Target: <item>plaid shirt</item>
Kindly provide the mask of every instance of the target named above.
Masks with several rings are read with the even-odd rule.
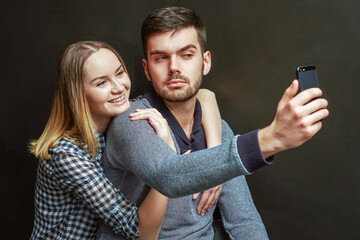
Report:
[[[98,219],[100,217],[104,219],[105,223],[111,226],[116,234],[120,234],[131,240],[139,235],[138,227],[139,223],[136,205],[125,198],[109,181],[104,175],[101,165],[101,155],[105,146],[105,142],[104,138],[101,134],[97,134],[99,146],[99,152],[95,158],[86,152],[87,146],[81,147],[64,138],[59,141],[56,148],[48,149],[52,159],[46,160],[39,160],[37,175],[35,195],[35,215],[34,226],[31,239],[95,239]]]

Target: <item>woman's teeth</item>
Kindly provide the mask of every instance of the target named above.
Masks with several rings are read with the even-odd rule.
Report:
[[[125,97],[125,95],[124,95],[120,97],[110,101],[108,102],[115,103],[116,103],[124,99]]]

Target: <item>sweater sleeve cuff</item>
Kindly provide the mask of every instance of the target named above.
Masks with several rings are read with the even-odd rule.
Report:
[[[112,207],[108,216],[104,219],[106,224],[112,226],[114,232],[123,236],[127,239],[132,239],[136,238],[140,236],[139,229],[139,221],[137,213],[138,209],[134,203],[128,200],[123,196],[121,192],[117,191],[118,194],[115,202]]]
[[[259,129],[254,131],[253,131],[237,137],[237,146],[239,155],[243,164],[247,170],[251,173],[262,167],[266,166],[273,163],[274,157],[274,156],[268,157],[270,158],[264,159],[264,158],[259,145],[258,137],[258,133]]]

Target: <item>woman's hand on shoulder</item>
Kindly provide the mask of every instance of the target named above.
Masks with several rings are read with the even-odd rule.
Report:
[[[150,124],[154,129],[157,135],[162,139],[175,151],[176,151],[175,145],[171,135],[169,127],[166,119],[162,116],[160,112],[154,108],[149,108],[147,109],[136,109],[136,112],[130,114],[130,117],[132,121],[143,120],[148,120]]]

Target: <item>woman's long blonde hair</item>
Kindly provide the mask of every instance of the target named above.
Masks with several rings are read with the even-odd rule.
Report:
[[[125,72],[128,73],[123,60],[116,50],[106,43],[97,41],[82,41],[70,45],[63,53],[59,63],[55,93],[52,107],[49,119],[42,134],[38,140],[32,140],[30,143],[30,152],[38,158],[45,159],[50,159],[49,148],[55,148],[58,141],[64,137],[68,138],[78,145],[83,146],[88,145],[88,152],[94,156],[98,151],[98,145],[94,133],[95,125],[92,119],[88,103],[85,96],[83,84],[84,63],[93,53],[103,48],[111,51],[116,55],[124,68]]]

